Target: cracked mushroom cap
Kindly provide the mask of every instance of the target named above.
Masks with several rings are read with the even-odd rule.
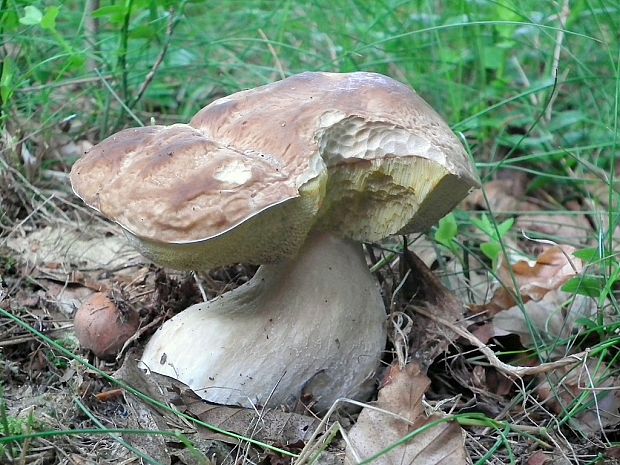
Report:
[[[311,229],[327,230],[349,239],[375,241],[392,234],[423,230],[444,216],[477,184],[470,160],[459,141],[439,115],[409,87],[385,76],[372,73],[306,73],[219,99],[198,112],[188,125],[156,126],[124,130],[101,142],[74,165],[71,176],[74,191],[89,205],[121,225],[145,255],[164,265],[187,269],[202,269],[235,262],[271,263],[296,254]]]

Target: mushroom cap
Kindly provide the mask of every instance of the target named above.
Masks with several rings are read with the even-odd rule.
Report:
[[[75,164],[71,176],[74,190],[85,202],[122,226],[144,255],[174,268],[199,269],[236,262],[272,263],[296,254],[311,229],[327,230],[348,239],[375,241],[392,234],[418,231],[429,227],[454,207],[477,183],[466,151],[441,117],[409,87],[383,75],[371,73],[306,73],[219,99],[198,112],[188,125],[157,126],[124,130],[100,143]]]
[[[471,161],[459,140],[439,115],[409,87],[389,77],[374,73],[360,72],[346,74],[318,72],[306,72],[268,85],[241,92],[219,99],[198,112],[190,123],[212,138],[241,150],[251,149],[279,155],[289,169],[298,176],[296,184],[302,186],[323,166],[327,171],[326,197],[322,200],[315,227],[344,237],[362,241],[376,241],[392,234],[424,231],[446,214],[478,184]]]
[[[74,329],[81,346],[92,351],[98,357],[105,360],[113,360],[128,339],[133,336],[139,327],[140,321],[138,313],[130,308],[120,308],[105,293],[97,292],[87,298],[77,311],[74,317]]]
[[[321,185],[316,180],[299,189],[280,160],[267,154],[249,150],[241,151],[209,139],[199,130],[183,123],[170,126],[153,126],[123,130],[98,144],[74,165],[71,174],[73,189],[87,204],[122,226],[136,247],[146,256],[159,263],[182,269],[201,269],[236,262],[267,263],[295,253],[315,218],[319,196],[312,190]]]

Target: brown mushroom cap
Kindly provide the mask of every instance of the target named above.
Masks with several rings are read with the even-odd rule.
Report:
[[[303,242],[314,220],[319,196],[312,191],[321,186],[316,180],[299,189],[285,166],[276,157],[250,150],[240,151],[210,140],[199,130],[183,124],[169,126],[154,126],[123,130],[98,144],[73,166],[71,178],[74,191],[90,206],[121,225],[141,252],[158,263],[184,269],[200,269],[226,264],[236,261],[268,263],[293,254]]]
[[[92,351],[98,357],[105,360],[112,360],[122,348],[125,343],[138,329],[140,321],[138,313],[130,308],[120,308],[104,293],[96,292],[85,300],[74,316],[74,329],[81,346]]]
[[[302,176],[298,183],[303,184],[310,173],[316,173],[316,166],[325,163],[328,167],[354,160],[368,160],[387,157],[421,157],[446,165],[448,169],[462,176],[472,176],[471,164],[461,144],[441,117],[409,87],[386,76],[374,73],[360,72],[346,74],[318,72],[305,72],[271,84],[233,94],[215,101],[198,112],[190,122],[191,126],[198,128],[211,138],[240,150],[256,150],[277,155],[290,170]],[[399,134],[390,135],[391,130]]]
[[[73,175],[75,188],[88,203],[102,211],[105,215],[115,219],[131,232],[141,237],[173,243],[191,242],[216,236],[269,207],[299,196],[298,190],[290,180],[287,170],[280,161],[267,155],[250,151],[243,152],[214,142],[198,130],[186,125],[177,124],[170,126],[155,126],[121,131],[99,144],[84,158],[77,163]]]
[[[126,228],[144,254],[163,264],[179,268],[204,268],[240,261],[267,264],[295,254],[311,229],[325,229],[356,240],[377,240],[394,233],[422,230],[442,217],[477,184],[466,151],[442,119],[411,88],[382,75],[370,73],[304,73],[284,80],[217,100],[200,111],[188,125],[158,126],[126,130],[101,142],[74,166],[71,177],[74,190],[85,202]]]
[[[347,74],[306,72],[274,83],[219,99],[198,112],[190,123],[214,139],[242,150],[251,149],[279,155],[291,172],[298,173],[297,185],[301,186],[323,164],[328,170],[327,196],[322,203],[317,227],[355,240],[376,241],[392,234],[425,230],[451,210],[477,183],[472,165],[461,143],[440,116],[408,86],[380,74],[361,72]]]

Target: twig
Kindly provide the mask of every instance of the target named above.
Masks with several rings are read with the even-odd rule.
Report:
[[[435,315],[420,307],[413,307],[413,310],[437,323],[445,326],[478,348],[487,358],[492,366],[508,376],[515,377],[531,376],[545,373],[563,367],[583,362],[589,351],[588,350],[568,356],[556,361],[544,363],[531,367],[515,366],[507,364],[498,359],[494,352],[485,344],[470,332],[442,318]]]
[[[116,360],[119,361],[123,356],[128,347],[136,340],[144,334],[148,330],[153,327],[162,322],[164,315],[157,317],[150,322],[144,326],[140,328],[126,341],[116,357]]]
[[[142,122],[132,111],[125,103],[121,97],[115,92],[101,73],[97,69],[96,71],[101,81],[109,92],[118,102],[125,111],[137,122],[139,126],[143,127],[144,125]]]
[[[170,44],[175,27],[178,21],[178,18],[173,9],[169,13],[169,19],[166,31],[166,35],[164,44],[156,60],[137,93],[135,99],[127,106],[132,109],[140,100],[152,82],[156,74],[164,59]]]
[[[261,37],[265,42],[271,55],[273,56],[276,68],[280,75],[281,79],[285,79],[286,76],[282,65],[278,57],[276,52],[268,38],[260,27],[257,32],[261,35]]]
[[[17,345],[37,339],[37,337],[33,335],[26,335],[24,336],[14,337],[9,339],[0,341],[0,347],[6,347],[10,346]],[[68,325],[55,328],[49,329],[45,331],[45,334],[48,334],[69,329],[73,327],[73,323]]]
[[[557,78],[558,74],[560,57],[565,34],[564,29],[568,18],[570,14],[569,0],[564,0],[562,8],[558,16],[560,26],[557,31],[556,36],[556,42],[554,50],[552,65],[552,74]],[[554,92],[551,97],[545,112],[545,118],[547,122],[551,121],[553,104],[557,96],[557,92]]]

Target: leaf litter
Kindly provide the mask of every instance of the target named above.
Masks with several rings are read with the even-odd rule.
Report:
[[[430,384],[428,377],[422,373],[420,366],[415,363],[410,363],[403,368],[397,365],[392,366],[380,391],[378,399],[371,408],[364,408],[349,433],[349,441],[345,463],[354,464],[373,458],[373,463],[379,465],[399,465],[404,463],[414,465],[443,464],[468,464],[468,456],[464,443],[465,435],[458,423],[445,421],[445,416],[438,414],[426,415],[423,403],[423,397]]]
[[[493,298],[485,299],[493,282],[484,271],[473,270],[473,255],[462,261],[444,257],[424,236],[419,241],[425,265],[407,250],[380,274],[390,310],[391,342],[378,398],[359,413],[338,414],[324,424],[307,412],[256,411],[206,404],[181,385],[142,374],[135,366],[135,351],[128,352],[117,364],[93,360],[99,367],[186,414],[219,427],[296,452],[313,446],[319,432],[321,463],[353,463],[380,454],[373,463],[463,463],[482,454],[472,445],[493,438],[483,429],[469,428],[466,433],[449,415],[461,409],[484,408],[484,402],[496,399],[508,404],[516,384],[494,365],[467,367],[467,339],[461,335],[467,325],[487,344],[514,334],[524,348],[536,347],[549,361],[571,354],[571,350],[555,342],[574,337],[581,319],[594,317],[598,309],[592,299],[562,291],[563,284],[584,272],[584,263],[573,255],[574,248],[505,238],[517,257],[536,252],[536,261],[500,262]],[[163,319],[204,298],[201,282],[211,297],[248,279],[253,269],[235,267],[198,277],[175,274],[155,268],[136,253],[116,231],[90,215],[78,224],[89,224],[87,229],[63,220],[52,224],[48,216],[33,216],[1,240],[5,251],[18,259],[16,263],[1,262],[4,279],[0,303],[57,340],[72,339],[69,317],[93,292],[117,290],[130,304],[139,307],[143,332],[130,344],[138,348]],[[199,449],[218,463],[251,460],[267,464],[288,463],[288,459],[253,448],[153,408],[125,393],[121,396],[95,372],[83,369],[34,345],[35,339],[10,327],[0,330],[0,342],[15,341],[4,349],[3,369],[9,373],[5,396],[11,404],[10,414],[22,419],[29,411],[48,419],[40,404],[25,401],[41,395],[35,386],[68,387],[68,395],[56,397],[56,411],[64,410],[69,418],[79,418],[77,425],[88,425],[90,420],[78,414],[72,400],[77,394],[96,417],[109,426],[174,430],[187,434]],[[536,376],[538,402],[559,417],[575,410],[566,420],[589,435],[618,424],[618,379],[606,364],[589,359],[576,366],[559,367]],[[563,236],[573,244],[585,244],[588,221],[575,210],[547,216],[548,200],[525,199],[525,185],[516,176],[508,190],[506,178],[486,184],[493,211],[517,216],[517,230]],[[158,435],[127,435],[125,440],[161,463],[197,463],[195,454],[184,443]],[[79,464],[78,456],[101,459],[102,450],[119,460],[129,455],[113,438],[75,442],[65,440],[66,455]],[[438,363],[455,376],[447,390],[436,370]],[[529,462],[547,463],[553,452],[531,452]],[[467,390],[455,394],[455,382],[480,394],[467,401]],[[329,425],[339,425],[343,440],[328,436]],[[475,193],[467,202],[479,209],[487,206]],[[28,376],[11,360],[29,360]],[[435,275],[443,270],[443,279],[455,291],[447,291]],[[31,386],[22,391],[16,387],[30,376]],[[436,425],[408,438],[415,431],[436,421]],[[408,439],[391,450],[381,453],[404,438]],[[27,281],[35,292],[23,292]],[[462,305],[470,299],[477,304],[467,308]],[[58,421],[46,424],[64,427]],[[12,208],[21,209],[19,199]],[[479,284],[481,292],[471,293]]]
[[[537,347],[542,343],[550,345],[555,357],[563,355],[561,346],[554,347],[554,343],[569,338],[576,329],[576,322],[583,318],[588,318],[596,314],[596,304],[590,299],[563,291],[562,287],[566,282],[582,273],[584,266],[582,260],[573,255],[575,249],[570,246],[552,246],[541,253],[533,265],[522,259],[512,266],[503,260],[497,274],[499,286],[489,303],[475,307],[474,311],[492,317],[487,326],[477,332],[485,343],[492,337],[514,334],[519,336],[522,344],[526,347]]]

